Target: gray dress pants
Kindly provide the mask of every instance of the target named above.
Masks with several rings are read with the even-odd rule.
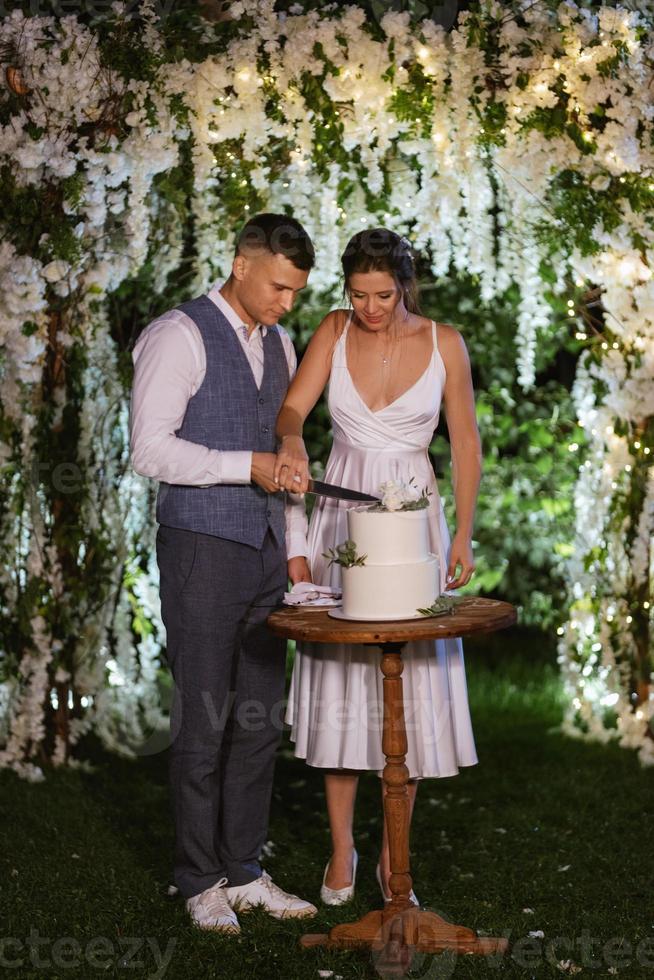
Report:
[[[167,632],[167,661],[175,681],[171,718],[170,778],[175,830],[174,880],[185,899],[196,895],[226,876],[232,886],[247,884],[261,875],[259,858],[267,833],[275,754],[283,728],[286,642],[273,636],[264,625],[268,615],[279,604],[287,584],[285,544],[279,545],[269,531],[261,550],[221,538],[161,525],[157,533],[157,558],[160,572],[162,616]]]

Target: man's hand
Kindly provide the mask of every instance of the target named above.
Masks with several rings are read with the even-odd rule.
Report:
[[[292,585],[302,582],[312,582],[311,573],[306,558],[302,556],[293,557],[288,560],[288,575]]]
[[[260,486],[268,493],[274,493],[279,492],[282,487],[274,481],[274,470],[277,457],[275,453],[266,453],[252,452],[251,476],[251,480]]]

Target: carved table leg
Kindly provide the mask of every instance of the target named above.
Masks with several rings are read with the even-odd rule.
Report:
[[[401,676],[403,668],[401,653],[404,643],[387,643],[382,645],[381,667],[383,674],[384,717],[382,746],[386,760],[383,776],[385,787],[384,807],[389,839],[391,901],[382,910],[372,911],[356,922],[333,926],[328,936],[316,934],[303,936],[300,941],[303,946],[324,945],[336,948],[371,948],[377,951],[392,951],[392,958],[398,969],[398,975],[404,975],[410,968],[412,955],[415,951],[436,953],[450,950],[459,953],[474,953],[484,955],[507,952],[509,942],[503,938],[479,937],[469,928],[449,923],[437,914],[415,907],[409,900],[412,883],[409,858],[409,823],[410,807],[407,787],[409,773],[405,763],[407,747],[402,680]]]

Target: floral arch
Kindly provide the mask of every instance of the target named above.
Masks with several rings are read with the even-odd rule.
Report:
[[[534,382],[534,347],[552,328],[551,296],[566,297],[571,328],[583,347],[573,393],[584,436],[576,492],[576,536],[569,561],[569,619],[560,630],[560,662],[567,694],[566,732],[635,747],[643,763],[654,764],[651,633],[652,529],[654,522],[654,347],[652,26],[642,14],[611,6],[592,11],[569,2],[500,4],[485,0],[450,29],[394,11],[373,22],[355,5],[275,12],[273,0],[238,0],[217,25],[189,16],[158,21],[153,2],[142,3],[138,23],[126,8],[88,26],[73,18],[9,16],[0,27],[0,186],[2,195],[0,457],[5,492],[0,503],[0,645],[0,763],[31,779],[42,778],[42,763],[75,764],[74,744],[90,729],[125,754],[163,720],[155,678],[162,631],[157,608],[150,488],[128,469],[128,379],[125,358],[111,332],[106,300],[124,282],[139,275],[155,296],[181,267],[191,270],[196,293],[229,268],[235,226],[245,211],[292,209],[319,246],[312,290],[325,295],[337,287],[338,256],[347,237],[372,220],[408,234],[439,279],[451,268],[477,275],[483,300],[490,303],[513,283],[520,291],[516,328],[520,381],[527,391]],[[589,301],[600,297],[603,315],[589,316]]]

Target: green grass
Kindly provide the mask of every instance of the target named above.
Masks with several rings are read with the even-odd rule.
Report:
[[[562,710],[553,649],[539,635],[515,631],[466,643],[469,688],[480,764],[448,779],[427,781],[420,787],[412,834],[412,861],[416,890],[424,906],[488,934],[509,936],[513,951],[501,962],[473,957],[417,956],[410,976],[417,978],[476,977],[562,977],[556,962],[569,959],[582,967],[579,977],[608,977],[611,964],[624,977],[654,977],[654,917],[651,904],[654,771],[641,769],[632,752],[569,740],[556,731]],[[182,902],[164,897],[170,873],[172,838],[165,751],[132,762],[115,758],[90,745],[96,772],[65,771],[50,775],[44,784],[29,785],[7,772],[0,773],[0,907],[3,936],[13,939],[0,960],[0,975],[11,977],[77,977],[260,978],[266,980],[314,980],[322,969],[346,980],[387,975],[371,954],[298,948],[297,940],[305,929],[300,923],[277,922],[258,912],[241,917],[242,936],[229,939],[192,930]],[[279,883],[315,902],[329,848],[321,775],[294,758],[286,742],[278,760],[270,833],[275,849],[265,864]],[[349,907],[321,911],[309,931],[323,932],[380,905],[374,875],[380,829],[379,780],[372,774],[362,779],[355,831],[360,860],[356,899]],[[165,957],[167,947],[172,957],[157,969],[155,950]],[[528,940],[529,930],[543,930],[544,940]],[[27,948],[30,935],[40,946]]]

